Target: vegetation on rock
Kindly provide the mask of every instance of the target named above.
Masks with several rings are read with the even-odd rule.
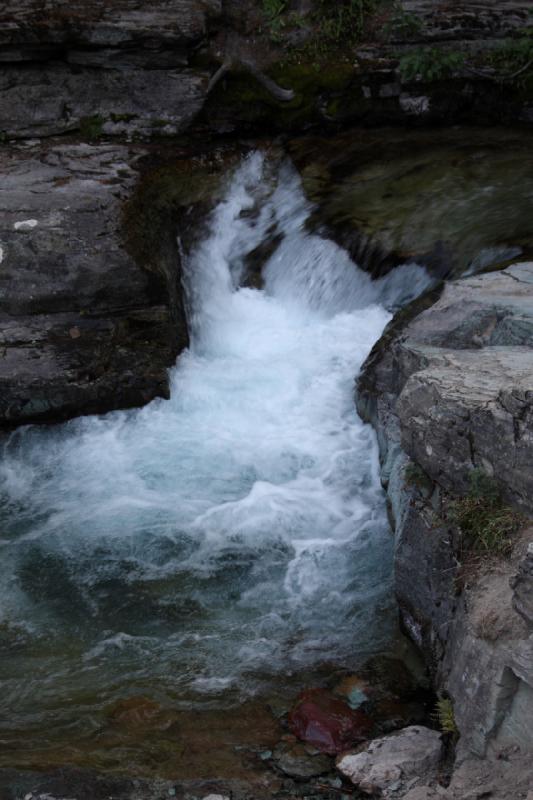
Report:
[[[94,115],[92,116],[83,117],[80,122],[80,132],[82,137],[90,141],[97,141],[102,136],[103,130],[104,118],[100,115]]]
[[[434,717],[434,718],[443,733],[455,737],[457,736],[459,732],[456,723],[454,710],[452,702],[448,697],[440,697],[437,702]]]
[[[479,469],[474,469],[470,477],[470,489],[467,495],[453,502],[451,506],[451,518],[459,527],[463,535],[463,548],[465,552],[505,556],[511,553],[513,545],[513,538],[525,521],[524,516],[507,505],[504,501],[497,481]]]
[[[422,47],[414,50],[401,57],[399,67],[402,79],[408,81],[418,79],[425,81],[435,81],[447,78],[464,65],[464,53],[440,50],[434,47]]]

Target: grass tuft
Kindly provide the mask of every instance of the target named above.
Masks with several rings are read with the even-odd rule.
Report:
[[[471,472],[469,493],[451,504],[451,519],[460,528],[463,535],[463,548],[471,553],[507,556],[512,551],[514,536],[525,522],[524,516],[507,505],[503,500],[500,487],[496,481],[481,470],[476,469]]]
[[[435,721],[439,726],[442,733],[456,737],[459,732],[457,727],[453,705],[451,699],[444,697],[438,699],[433,717]]]

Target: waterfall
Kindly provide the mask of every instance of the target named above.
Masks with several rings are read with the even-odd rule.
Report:
[[[57,731],[74,738],[83,718],[96,718],[106,703],[132,692],[134,686],[176,703],[232,702],[323,662],[352,666],[388,646],[396,628],[391,582],[392,543],[378,471],[377,448],[373,431],[358,418],[353,403],[353,379],[390,317],[390,310],[429,286],[429,276],[417,265],[406,265],[374,282],[334,243],[305,231],[311,209],[290,163],[273,166],[258,151],[247,157],[229,180],[225,197],[208,219],[208,232],[185,258],[185,276],[192,344],[173,368],[171,400],[157,400],[141,410],[78,419],[54,428],[22,428],[5,439],[0,466],[0,637],[6,643],[0,668],[2,717],[28,731]],[[263,269],[264,289],[242,287],[249,255],[270,236],[276,246]]]

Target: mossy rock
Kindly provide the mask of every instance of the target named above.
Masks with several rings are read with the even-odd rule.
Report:
[[[144,268],[157,270],[162,244],[171,232],[173,236],[179,224],[181,234],[185,234],[192,221],[191,214],[188,225],[183,225],[183,216],[185,211],[194,207],[205,214],[220,199],[224,185],[224,175],[241,157],[240,151],[233,150],[227,152],[219,151],[205,158],[186,158],[167,162],[147,170],[142,176],[133,195],[125,207],[122,225],[123,235],[127,249]],[[193,217],[198,220],[199,212]]]
[[[328,110],[336,103],[338,108],[342,108],[341,98],[358,92],[354,87],[358,79],[356,67],[344,61],[322,64],[311,62],[277,64],[269,72],[269,77],[284,88],[295,91],[295,98],[289,102],[283,102],[276,99],[251,75],[244,71],[230,74],[216,88],[202,112],[202,117],[207,125],[218,130],[255,129],[260,126],[269,131],[284,132],[330,122]]]

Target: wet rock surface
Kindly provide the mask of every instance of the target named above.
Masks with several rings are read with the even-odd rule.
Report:
[[[529,543],[525,557],[520,564],[516,575],[511,582],[511,587],[513,590],[513,606],[515,610],[524,620],[529,628],[533,628],[533,543]]]
[[[322,752],[331,754],[337,753],[370,736],[373,729],[372,720],[362,711],[352,709],[348,704],[337,698],[326,690],[316,689],[303,692],[294,707],[289,714],[289,729],[301,739],[312,745]]]
[[[182,310],[175,314],[173,322],[165,278],[143,270],[126,251],[120,229],[122,206],[138,177],[134,167],[140,153],[121,146],[98,146],[61,143],[50,146],[40,145],[0,152],[0,167],[4,176],[0,192],[1,221],[0,226],[0,316],[2,325],[0,371],[1,396],[0,409],[1,424],[11,426],[25,422],[55,420],[83,414],[141,405],[154,397],[168,395],[167,371],[187,336]]]
[[[470,471],[476,467],[498,477],[509,497],[527,509],[531,507],[531,476],[524,463],[531,463],[530,384],[533,335],[533,264],[522,262],[504,270],[447,284],[442,297],[429,309],[421,313],[394,337],[390,347],[379,357],[379,342],[359,382],[359,406],[364,415],[388,426],[389,444],[400,439],[404,451],[423,467],[431,479],[447,490],[459,493],[467,492]]]
[[[288,740],[280,742],[273,751],[273,762],[279,770],[290,777],[297,779],[306,779],[322,775],[331,771],[333,766],[332,759],[311,746],[287,737]]]

